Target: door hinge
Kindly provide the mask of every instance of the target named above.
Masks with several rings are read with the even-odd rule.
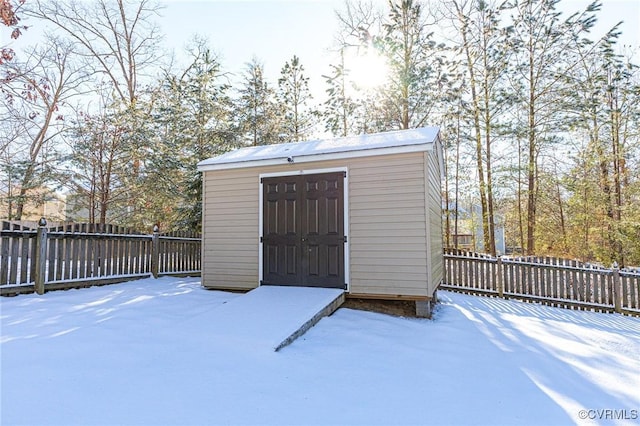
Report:
[[[347,172],[345,171],[343,171],[343,177],[346,178],[347,176]]]
[[[264,178],[260,178],[260,183],[262,184],[264,180]]]
[[[346,234],[343,238],[343,242],[346,243],[347,243],[347,238]]]
[[[263,244],[263,236],[260,236],[259,240],[261,244],[262,242]]]

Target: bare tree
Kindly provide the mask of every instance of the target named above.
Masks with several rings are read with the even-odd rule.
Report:
[[[128,107],[134,106],[141,86],[141,78],[158,63],[157,51],[161,38],[158,27],[151,20],[160,7],[152,0],[144,0],[134,3],[123,0],[98,0],[90,2],[71,0],[59,0],[53,1],[37,0],[28,10],[28,14],[51,23],[75,42],[78,54],[86,60],[86,65],[95,72],[103,74],[111,83],[120,100]]]
[[[139,193],[144,171],[144,158],[148,148],[148,136],[145,132],[149,127],[152,96],[148,96],[147,85],[155,79],[161,57],[158,53],[161,36],[153,18],[160,6],[153,0],[97,0],[90,2],[75,0],[35,0],[25,13],[49,23],[55,32],[63,34],[74,43],[74,52],[88,71],[92,72],[98,84],[109,84],[113,93],[109,107],[118,120],[118,132],[126,135],[126,143],[119,143],[118,147],[125,151],[130,173],[124,177],[127,196],[124,205],[118,205],[124,215],[135,216],[144,209]],[[114,208],[116,204],[110,203],[108,208]]]
[[[71,63],[71,48],[69,44],[55,38],[48,38],[44,44],[33,49],[24,61],[14,60],[3,64],[0,68],[3,80],[0,90],[5,105],[7,116],[3,123],[9,137],[4,147],[5,170],[11,169],[12,182],[17,187],[9,189],[9,193],[15,191],[15,197],[9,197],[10,206],[8,214],[19,221],[22,217],[25,204],[33,190],[44,184],[58,153],[56,147],[51,144],[64,129],[65,121],[63,107],[75,96],[86,79],[86,73]],[[15,204],[15,215],[11,210]]]

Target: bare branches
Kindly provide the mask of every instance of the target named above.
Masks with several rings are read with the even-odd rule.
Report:
[[[7,113],[2,126],[15,136],[2,148],[9,155],[6,167],[14,166],[14,193],[18,194],[15,204],[15,218],[20,219],[31,193],[49,179],[50,161],[56,157],[57,148],[51,143],[64,131],[65,118],[62,109],[68,101],[78,93],[78,89],[86,80],[86,75],[83,70],[75,67],[71,60],[71,48],[69,44],[56,38],[49,38],[46,43],[34,49],[24,61],[13,61],[4,65],[1,69],[4,80],[2,91]],[[15,169],[16,164],[21,166]]]
[[[142,0],[134,6],[123,0],[100,0],[94,3],[87,3],[74,0],[50,1],[38,0],[33,8],[28,11],[29,15],[48,21],[77,43],[78,47],[76,53],[86,59],[86,64],[95,72],[103,74],[112,84],[120,100],[127,105],[134,105],[138,96],[140,80],[158,61],[157,49],[161,40],[158,27],[151,22],[159,7],[151,0]]]
[[[366,2],[362,1],[355,2],[350,0],[345,0],[343,10],[334,12],[339,23],[339,29],[333,38],[339,49],[349,46],[357,46],[364,40],[368,40],[373,36],[381,34],[382,12],[374,7],[374,3],[370,1]]]

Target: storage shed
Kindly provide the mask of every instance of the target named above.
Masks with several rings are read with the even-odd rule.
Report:
[[[197,167],[203,174],[203,244],[202,283],[208,289],[247,290],[262,285],[307,286],[342,288],[348,297],[416,301],[417,315],[429,315],[431,303],[443,276],[441,194],[442,154],[438,127],[414,129],[349,137],[243,148],[200,162]]]

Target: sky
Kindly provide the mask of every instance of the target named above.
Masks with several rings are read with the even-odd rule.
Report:
[[[327,72],[332,55],[330,51],[337,28],[335,12],[343,4],[342,0],[316,0],[286,1],[256,0],[222,1],[215,0],[185,1],[172,0],[165,2],[159,22],[167,36],[166,45],[177,52],[189,42],[196,33],[207,37],[213,50],[219,54],[223,67],[237,75],[241,74],[248,62],[254,57],[264,64],[266,74],[270,80],[275,82],[283,65],[296,54],[310,77],[310,83],[316,92],[322,84],[321,75]]]
[[[169,50],[175,51],[179,62],[181,58],[180,54],[195,34],[207,37],[213,51],[219,55],[223,69],[237,78],[254,56],[264,64],[267,77],[275,84],[282,66],[296,54],[307,72],[313,94],[323,96],[324,82],[321,76],[329,72],[329,64],[337,62],[337,54],[334,49],[332,54],[333,39],[338,27],[335,11],[343,9],[344,0],[159,0],[163,6],[158,12],[157,22],[165,36],[162,45]],[[603,5],[594,34],[598,36],[603,34],[617,22],[624,21],[622,43],[640,45],[640,0],[602,0]],[[36,43],[40,34],[37,28],[32,27],[14,43],[15,48]],[[563,0],[559,3],[561,11],[575,11],[588,6],[589,0]],[[0,44],[7,44],[9,31],[0,28]],[[387,0],[373,0],[374,4],[385,7]],[[31,25],[27,20],[24,24]]]
[[[345,0],[235,0],[167,0],[161,12],[160,24],[167,36],[165,45],[179,51],[196,33],[208,37],[212,49],[220,55],[224,67],[230,72],[241,73],[247,63],[255,56],[264,63],[267,75],[274,81],[285,62],[295,55],[299,56],[310,77],[312,86],[316,88],[324,84],[321,75],[328,72],[328,65],[336,54],[330,52],[337,29],[336,10],[342,10]],[[601,35],[618,22],[625,21],[622,26],[624,43],[640,45],[640,0],[603,0],[603,6],[594,34]],[[588,6],[589,0],[561,0],[561,10],[575,11]],[[383,8],[387,0],[373,0]]]

